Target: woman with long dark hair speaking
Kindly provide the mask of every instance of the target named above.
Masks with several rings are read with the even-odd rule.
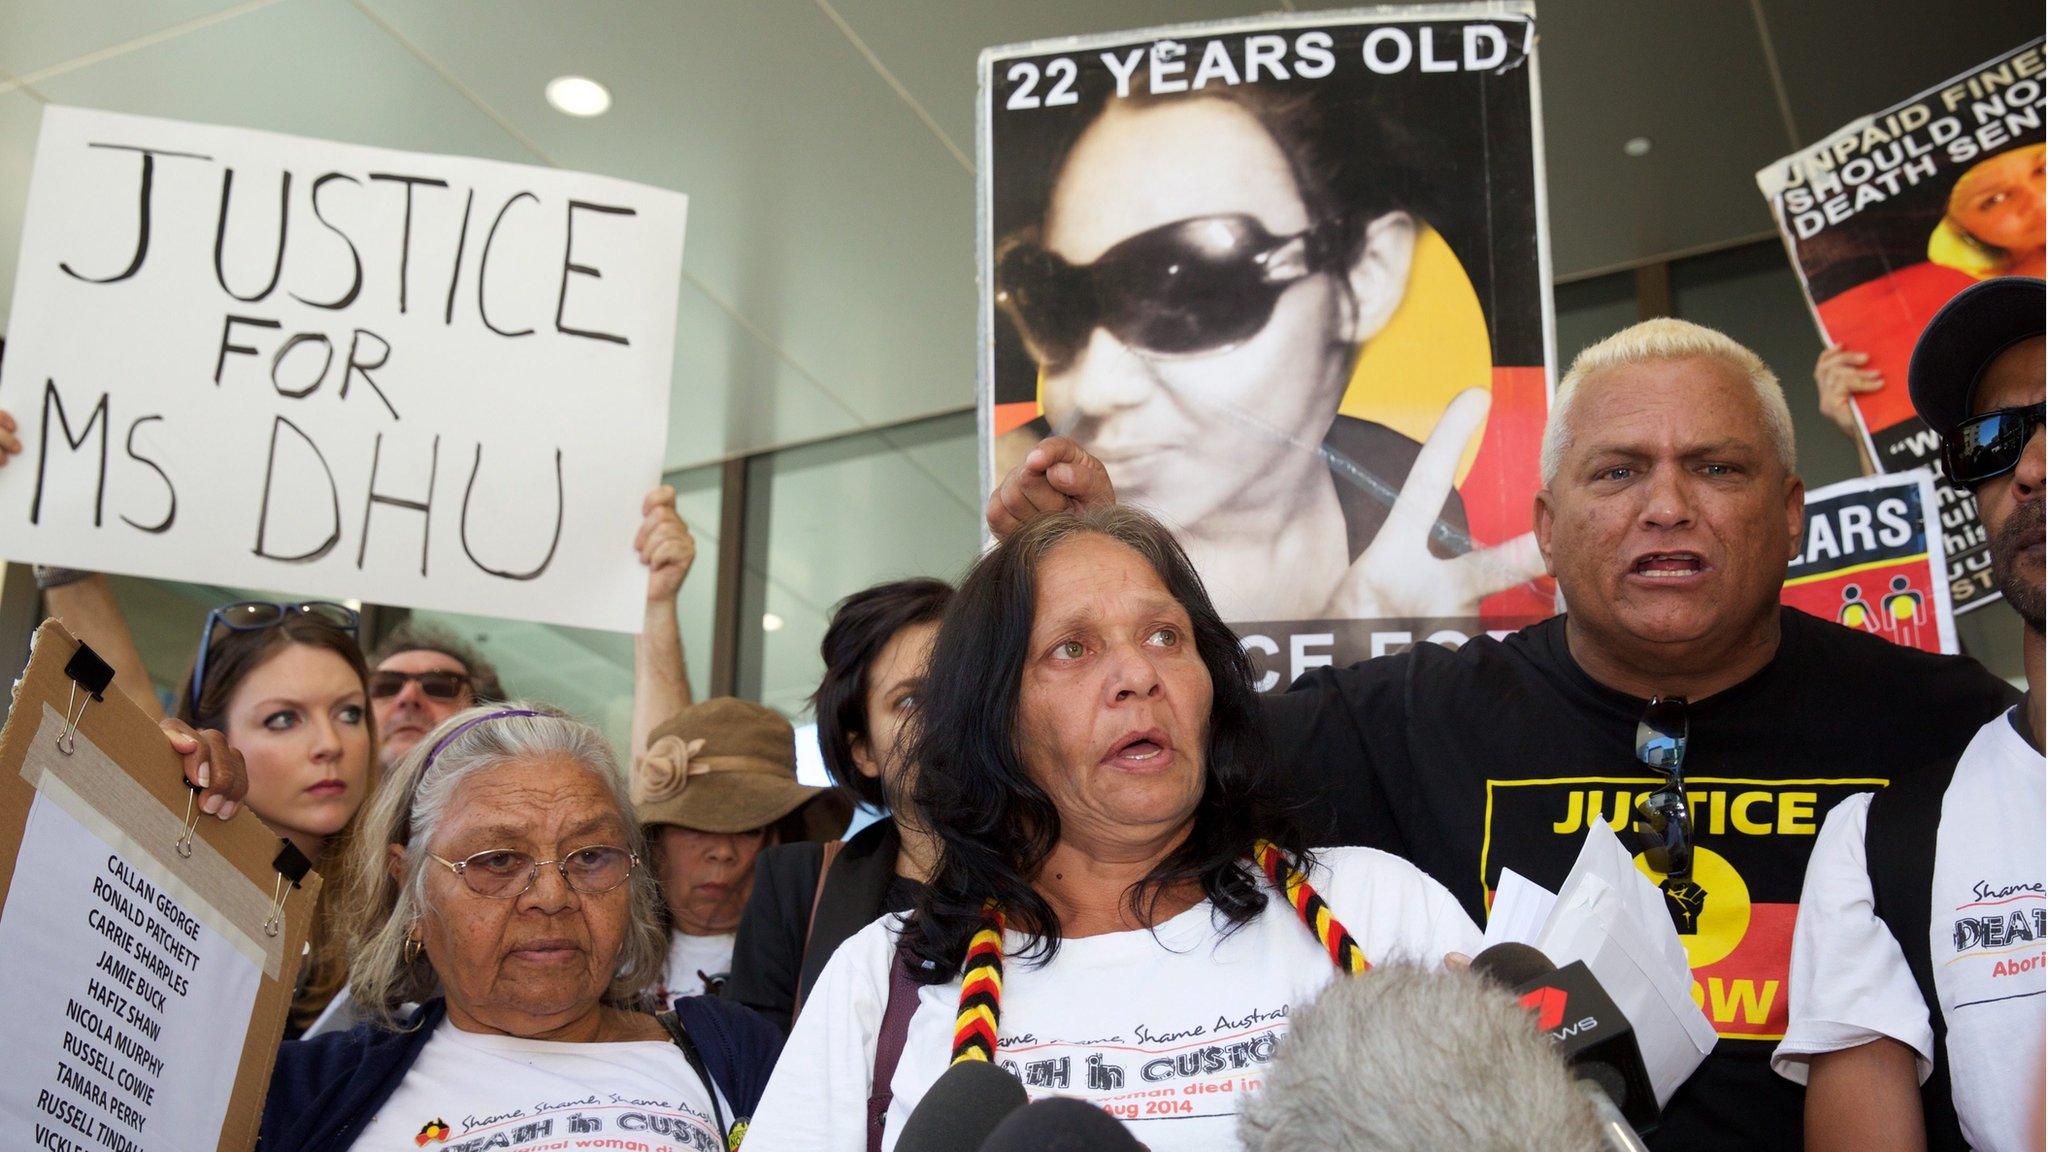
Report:
[[[1396,956],[1428,963],[1476,947],[1480,935],[1448,892],[1403,860],[1365,848],[1311,851],[1266,794],[1249,665],[1169,531],[1142,512],[1114,507],[1043,516],[1012,535],[974,567],[939,629],[912,735],[917,817],[940,841],[938,864],[909,919],[884,917],[847,941],[824,971],[786,1049],[747,1139],[750,1152],[888,1150],[933,1082],[955,1061],[994,1060],[1015,1073],[1031,1093],[1083,1096],[1126,1121],[1153,1150],[1234,1149],[1237,1102],[1256,1089],[1292,1006],[1335,977]]]

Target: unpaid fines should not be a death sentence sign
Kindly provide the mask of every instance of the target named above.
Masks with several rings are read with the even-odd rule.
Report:
[[[643,493],[658,482],[664,449],[686,202],[684,195],[615,179],[476,159],[407,153],[238,129],[55,107],[44,112],[0,377],[0,406],[16,416],[25,452],[0,474],[0,553],[5,559],[628,631],[640,626],[645,576],[632,548]]]

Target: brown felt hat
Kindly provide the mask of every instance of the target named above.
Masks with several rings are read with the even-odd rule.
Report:
[[[712,833],[739,833],[774,824],[800,812],[805,838],[828,839],[842,830],[851,807],[832,790],[802,785],[797,780],[794,734],[790,723],[776,711],[753,702],[727,697],[708,700],[686,708],[652,732],[647,749],[634,765],[631,784],[636,818],[643,826],[670,825]]]

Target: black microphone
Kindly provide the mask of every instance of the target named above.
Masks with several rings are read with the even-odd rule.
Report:
[[[984,1061],[965,1061],[951,1066],[933,1083],[905,1121],[895,1147],[897,1152],[976,1152],[1004,1118],[1027,1104],[1027,1095],[1017,1079],[999,1067]]]
[[[1536,1016],[1539,1030],[1546,1034],[1596,1108],[1610,1145],[1625,1148],[1642,1147],[1635,1133],[1655,1127],[1660,1110],[1632,1026],[1582,961],[1557,967],[1538,950],[1524,944],[1502,943],[1482,951],[1472,962],[1472,970],[1509,987]]]
[[[1527,944],[1512,942],[1504,942],[1488,947],[1474,956],[1470,964],[1470,971],[1508,989],[1512,990],[1529,981],[1556,971],[1558,967],[1541,951]]]
[[[1144,1152],[1144,1145],[1131,1135],[1124,1125],[1093,1104],[1073,1098],[1051,1097],[1010,1113],[980,1147],[978,1152]]]

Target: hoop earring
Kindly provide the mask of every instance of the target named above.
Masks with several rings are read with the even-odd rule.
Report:
[[[423,942],[418,938],[408,934],[402,946],[402,962],[408,967],[414,965],[420,958],[423,952]]]

